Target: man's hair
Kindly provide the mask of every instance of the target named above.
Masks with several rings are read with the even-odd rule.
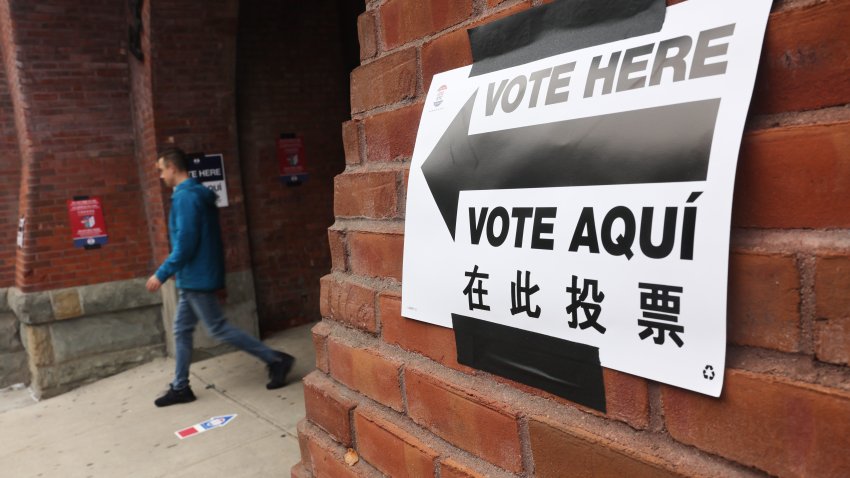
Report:
[[[188,160],[185,152],[179,148],[175,147],[171,148],[168,148],[160,152],[157,157],[157,161],[161,158],[165,164],[171,164],[179,171],[188,171]]]

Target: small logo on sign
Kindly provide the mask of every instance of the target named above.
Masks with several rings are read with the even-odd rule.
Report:
[[[443,103],[443,99],[444,95],[448,88],[446,85],[442,85],[438,88],[437,92],[437,96],[434,102],[433,103],[435,107],[438,107]]]
[[[715,377],[715,372],[712,365],[707,365],[706,366],[703,371],[703,377],[708,380],[713,380]]]

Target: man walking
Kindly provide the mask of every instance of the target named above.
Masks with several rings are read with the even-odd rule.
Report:
[[[193,346],[193,332],[199,319],[214,339],[225,342],[257,357],[267,364],[269,375],[268,389],[282,388],[295,360],[292,356],[269,348],[258,340],[228,323],[218,302],[215,291],[225,288],[223,247],[215,193],[189,177],[186,154],[177,147],[162,151],[157,160],[160,177],[167,186],[173,188],[172,205],[169,216],[169,237],[172,249],[169,256],[147,282],[146,289],[155,293],[170,276],[175,275],[179,297],[174,324],[176,375],[164,394],[155,400],[155,405],[161,407],[194,401],[196,398],[189,385],[189,371]]]

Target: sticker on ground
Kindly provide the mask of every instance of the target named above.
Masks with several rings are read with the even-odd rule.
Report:
[[[180,440],[202,433],[206,431],[225,426],[237,416],[237,414],[233,414],[227,415],[213,417],[208,420],[180,430],[176,431],[175,434]]]

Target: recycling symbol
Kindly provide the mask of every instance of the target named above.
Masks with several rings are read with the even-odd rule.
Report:
[[[707,364],[703,371],[703,377],[708,380],[713,380],[715,377],[715,372],[712,366]]]

